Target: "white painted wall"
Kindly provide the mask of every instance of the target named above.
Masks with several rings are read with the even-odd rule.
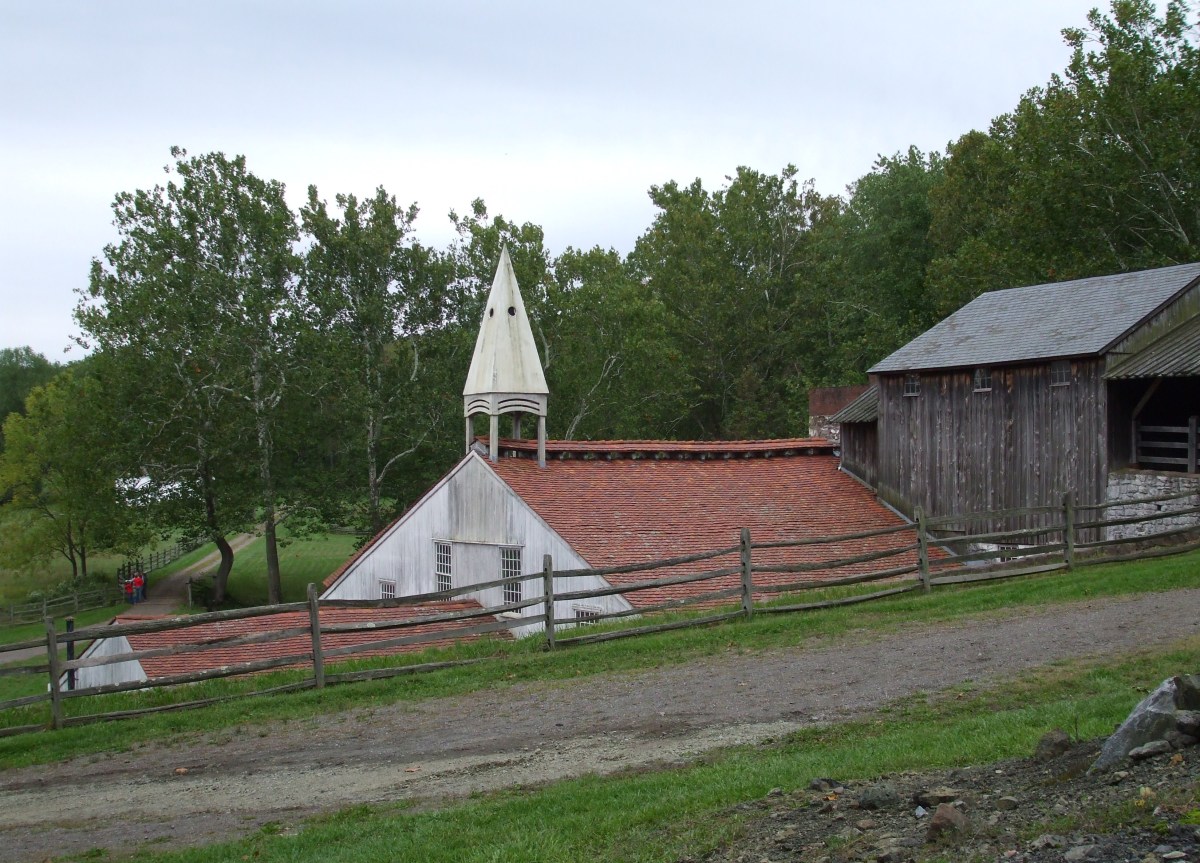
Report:
[[[381,580],[395,581],[397,597],[436,591],[434,542],[449,542],[452,546],[454,588],[501,578],[501,547],[517,547],[522,549],[522,572],[539,575],[543,570],[543,556],[550,553],[555,570],[586,568],[590,566],[492,470],[485,459],[473,451],[370,548],[322,596],[326,599],[377,599]],[[607,581],[595,576],[555,580],[556,593],[607,587]],[[631,608],[620,595],[588,600],[583,604],[609,612]],[[486,607],[503,605],[502,588],[496,587],[469,594]],[[574,619],[573,602],[555,602],[555,618],[559,620]],[[543,594],[540,579],[524,582],[525,595],[531,597]],[[543,627],[539,624],[512,630],[518,637],[542,631]],[[525,617],[542,613],[538,605],[522,610]]]
[[[76,688],[85,688],[131,682],[143,682],[148,679],[139,661],[133,660],[99,666],[76,669]],[[96,639],[84,652],[80,658],[107,657],[131,652],[132,648],[125,636]],[[62,686],[67,686],[65,673],[62,680]]]

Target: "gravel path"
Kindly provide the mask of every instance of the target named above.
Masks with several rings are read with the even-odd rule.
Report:
[[[181,741],[143,745],[131,752],[0,772],[0,861],[32,860],[95,848],[125,851],[151,840],[164,849],[234,837],[272,820],[291,824],[309,814],[372,801],[457,798],[476,792],[648,764],[683,761],[715,748],[773,738],[808,724],[857,717],[906,694],[940,689],[963,681],[1001,678],[1064,658],[1116,654],[1200,635],[1200,590],[1183,590],[1126,598],[1097,600],[948,625],[914,627],[886,635],[856,634],[835,643],[752,654],[735,650],[691,664],[635,673],[590,677],[578,683],[524,684],[460,696],[405,703]],[[134,733],[132,723],[113,725],[114,733]]]

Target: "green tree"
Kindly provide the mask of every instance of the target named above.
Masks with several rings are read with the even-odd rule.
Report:
[[[659,210],[650,229],[640,237],[630,258],[634,274],[665,306],[667,335],[684,364],[682,395],[688,411],[678,430],[685,435],[706,438],[794,435],[804,423],[803,360],[791,344],[802,308],[797,301],[799,286],[810,264],[810,227],[830,203],[815,192],[811,182],[799,183],[792,165],[776,176],[740,167],[726,188],[709,194],[698,179],[685,189],[674,182],[651,188],[650,197]]]
[[[423,358],[424,336],[443,322],[447,267],[436,253],[411,240],[411,225],[417,214],[416,205],[404,208],[382,187],[362,203],[353,195],[336,195],[337,214],[333,214],[310,185],[307,204],[300,212],[303,228],[311,239],[302,280],[320,340],[318,347],[329,375],[324,384],[338,398],[325,401],[337,414],[335,424],[348,429],[349,450],[365,475],[365,484],[349,483],[349,489],[365,487],[368,525],[373,534],[385,525],[384,490],[389,471],[415,453],[439,425],[438,404],[422,387],[430,376]]]
[[[45,384],[55,376],[59,370],[57,365],[29,347],[7,348],[0,349],[0,426],[9,414],[23,411],[25,398],[34,387]],[[4,437],[0,433],[0,451],[4,446]]]
[[[113,208],[120,241],[105,248],[104,261],[94,260],[89,288],[75,311],[84,334],[103,354],[103,366],[129,415],[136,436],[139,464],[149,478],[156,506],[178,528],[201,533],[216,544],[222,557],[216,576],[215,599],[222,602],[234,555],[225,535],[264,516],[268,547],[268,589],[273,602],[279,599],[278,561],[275,550],[275,432],[286,397],[295,323],[292,243],[296,229],[279,183],[264,181],[247,171],[245,159],[216,153],[188,159],[185,151],[173,149],[172,178],[163,186],[118,195]]]
[[[124,499],[118,484],[118,471],[109,437],[110,428],[101,419],[105,416],[107,400],[96,379],[67,370],[42,387],[35,387],[26,398],[26,414],[12,412],[3,425],[8,445],[0,457],[0,488],[10,499],[0,510],[0,524],[5,525],[0,547],[5,563],[17,568],[58,554],[69,562],[75,582],[89,578],[89,557],[96,551],[110,549],[132,550],[146,541],[141,520]]]

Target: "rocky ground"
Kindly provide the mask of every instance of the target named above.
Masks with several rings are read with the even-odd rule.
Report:
[[[1087,769],[1098,753],[1100,741],[1087,741],[1055,753],[958,770],[897,774],[866,783],[839,783],[835,777],[818,777],[802,789],[775,789],[766,798],[736,807],[730,814],[749,818],[742,839],[703,858],[703,863],[825,863],[931,861],[1010,861],[1014,863],[1091,863],[1200,861],[1200,750],[1195,746],[1135,763],[1131,761],[1108,773],[1088,774]]]

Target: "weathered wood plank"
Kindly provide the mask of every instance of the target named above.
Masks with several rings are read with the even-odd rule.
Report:
[[[387,639],[360,644],[326,649],[323,654],[328,659],[349,656],[359,653],[433,641],[441,641],[508,630],[543,622],[544,615],[501,620],[474,626]]]
[[[729,555],[739,552],[740,544],[712,551],[689,555],[662,559],[650,562],[599,568],[566,570],[556,571],[556,577],[565,578],[587,576],[603,576],[636,572],[671,567]]]
[[[871,552],[844,558],[789,564],[759,564],[753,567],[756,572],[767,572],[788,573],[825,571],[862,563],[869,562],[912,552],[918,550],[920,544],[913,544],[892,549],[888,549]]]
[[[423,663],[414,665],[389,667],[348,672],[331,673],[326,675],[326,683],[333,684],[382,679],[411,674],[415,674],[444,669],[473,665],[488,661],[487,657],[470,659]]]
[[[916,580],[909,584],[899,587],[857,596],[784,606],[760,606],[757,611],[768,614],[805,611],[857,604],[891,596],[907,593],[922,588],[923,584],[920,580]]]
[[[740,584],[738,586],[680,598],[651,606],[632,608],[604,613],[593,619],[598,622],[641,616],[664,612],[675,611],[691,606],[704,603],[713,602],[740,596],[743,589]],[[561,621],[566,624],[571,621]]]
[[[906,566],[883,570],[835,579],[814,581],[812,580],[800,581],[777,585],[760,585],[755,588],[755,593],[764,594],[798,592],[811,589],[822,589],[878,581],[920,571],[919,565],[911,564]]]
[[[49,692],[37,694],[4,701],[0,702],[0,710],[9,709],[52,700]],[[38,727],[43,729],[44,725]]]
[[[61,633],[57,639],[61,642],[87,640],[159,632],[196,626],[207,623],[246,619],[290,612],[301,612],[306,610],[308,603],[299,602],[268,606],[262,606],[173,617],[157,620],[118,624],[100,624],[78,629],[71,633]]]
[[[739,575],[742,570],[740,565],[692,574],[666,577],[629,584],[622,584],[610,587],[561,593],[556,594],[557,601],[568,601],[614,595],[661,587],[695,582],[733,575]],[[561,572],[555,575],[561,577]]]
[[[150,648],[105,656],[80,658],[61,663],[63,669],[77,669],[101,666],[145,659],[172,656],[183,654],[199,654],[204,652],[232,647],[269,643],[309,633],[308,626],[301,626],[250,634],[223,637],[179,644],[160,648]]]
[[[857,532],[821,537],[815,537],[790,540],[759,542],[752,543],[753,550],[780,548],[798,547],[819,544],[831,544],[895,534],[902,532],[915,530],[915,524],[902,524],[893,526]]]
[[[1022,567],[1013,569],[991,570],[984,572],[970,573],[957,575],[937,576],[931,579],[933,586],[968,583],[1003,579],[1026,575],[1045,573],[1067,569],[1064,562],[1030,567]]]
[[[559,638],[558,645],[576,645],[614,640],[620,638],[706,625],[743,616],[740,608],[735,611],[682,621],[634,628],[599,634],[566,638]]]
[[[932,561],[931,566],[935,569],[944,570],[949,567],[956,567],[969,562],[990,560],[1002,557],[1015,559],[1019,558],[1058,553],[1064,551],[1065,543],[1059,542],[1021,548],[997,550],[985,550]]]

